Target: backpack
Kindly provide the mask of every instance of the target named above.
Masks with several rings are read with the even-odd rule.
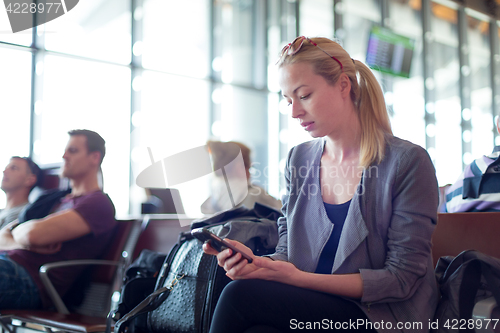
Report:
[[[441,294],[441,298],[438,304],[433,323],[429,323],[430,327],[434,333],[442,333],[475,332],[475,329],[485,328],[487,324],[491,327],[497,325],[499,320],[493,320],[489,322],[485,320],[471,318],[474,306],[477,302],[493,296],[496,300],[497,304],[500,304],[500,259],[495,258],[474,250],[467,250],[454,257],[441,257],[438,261],[435,271],[437,280]]]
[[[127,313],[121,313],[114,316],[117,320],[114,329],[114,333],[133,332],[208,332],[217,301],[223,289],[231,280],[225,275],[225,271],[219,267],[215,256],[205,254],[202,249],[202,242],[194,238],[189,231],[180,234],[177,244],[172,249],[164,261],[158,277],[155,281],[154,291]],[[278,241],[277,223],[274,219],[261,218],[255,215],[255,211],[240,207],[231,212],[225,212],[209,218],[192,224],[192,228],[208,225],[208,229],[223,238],[227,237],[242,242],[253,250],[256,255],[273,254]],[[124,293],[121,303],[127,302]],[[271,214],[277,219],[280,214]],[[139,320],[135,318],[144,318]]]

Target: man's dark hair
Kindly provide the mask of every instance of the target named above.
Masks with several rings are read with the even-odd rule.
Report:
[[[105,140],[97,133],[93,131],[84,129],[78,129],[76,130],[72,130],[67,133],[71,136],[78,135],[84,135],[87,139],[87,148],[89,153],[97,151],[100,152],[101,156],[100,162],[101,164],[105,155]]]
[[[41,186],[43,182],[43,173],[39,166],[30,158],[28,157],[12,156],[11,159],[21,159],[25,161],[26,161],[31,173],[35,176],[37,180],[36,181],[30,189],[30,192],[34,187],[39,186]]]

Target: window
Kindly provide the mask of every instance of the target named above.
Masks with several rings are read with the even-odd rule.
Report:
[[[154,0],[146,0],[143,8],[137,8],[134,17],[143,17],[143,41],[134,46],[134,52],[138,52],[143,55],[143,64],[145,68],[160,70],[165,72],[201,78],[209,76],[209,43],[210,39],[208,7],[209,2],[204,0],[176,1]]]
[[[0,138],[2,149],[0,149],[0,170],[3,171],[11,156],[29,156],[30,140],[30,110],[31,64],[31,53],[29,52],[5,48],[0,45],[0,73],[2,73],[0,81],[0,123]],[[0,207],[5,207],[5,196],[3,191],[0,191]]]
[[[334,15],[333,1],[329,0],[302,0],[299,2],[300,8],[300,21],[299,25],[300,29],[300,35],[311,37],[321,37],[334,38],[334,20],[333,13]]]
[[[439,4],[433,4],[432,11],[433,16],[431,20],[433,41],[432,50],[432,58],[434,65],[434,80],[425,82],[428,89],[434,88],[436,101],[434,105],[427,107],[429,111],[435,113],[436,124],[434,128],[426,128],[426,132],[434,133],[436,138],[436,146],[434,154],[437,178],[440,186],[455,182],[462,170],[461,125],[461,102],[459,92],[459,77],[458,28],[457,24],[458,16],[456,10]]]
[[[37,28],[44,33],[45,49],[59,52],[124,64],[130,63],[131,37],[130,0],[86,0],[80,2],[71,10],[64,15]]]
[[[208,137],[208,113],[209,87],[207,81],[150,71],[144,71],[142,75],[141,100],[140,110],[136,110],[132,118],[133,130],[132,165],[132,196],[133,202],[145,202],[145,191],[135,185],[135,179],[139,173],[152,163],[147,148],[151,148],[154,162],[186,150],[204,145]],[[208,196],[206,178],[194,180],[175,187],[179,189],[186,213],[196,216],[200,215],[200,205]],[[131,206],[132,212],[138,213],[139,205]]]
[[[392,77],[385,75],[382,82],[387,106],[390,111],[392,128],[395,136],[408,140],[425,148],[425,102],[424,93],[422,49],[422,33],[421,14],[420,7],[415,5],[415,1],[410,4],[402,4],[401,1],[394,0],[389,2],[390,28],[397,34],[410,38],[415,41],[415,46],[412,58],[409,78]]]
[[[493,149],[493,134],[496,129],[494,125],[492,109],[491,68],[489,33],[489,19],[486,17],[483,18],[475,12],[469,11],[471,15],[467,17],[467,34],[470,53],[470,67],[462,69],[462,73],[471,77],[471,111],[472,131],[463,131],[462,138],[465,142],[471,142],[472,146],[471,157],[475,159],[481,156],[490,154]]]
[[[34,150],[36,161],[43,163],[49,163],[62,162],[62,156],[68,140],[67,131],[74,129],[88,129],[93,130],[100,134],[106,141],[106,156],[103,161],[104,191],[108,193],[114,204],[118,215],[128,213],[129,195],[129,148],[130,108],[130,70],[126,67],[98,63],[73,59],[62,56],[47,55],[44,62],[43,85],[43,98],[37,102],[37,111],[38,115],[36,126],[39,130],[35,143]]]

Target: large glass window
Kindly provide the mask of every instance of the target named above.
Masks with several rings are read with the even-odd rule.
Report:
[[[130,0],[82,0],[71,10],[64,15],[39,27],[39,31],[44,31],[45,47],[49,50],[124,64],[130,63],[131,37]]]
[[[253,29],[253,20],[257,18],[253,15],[258,2],[256,1],[234,1],[218,1],[214,3],[214,14],[215,18],[214,23],[214,59],[212,65],[217,77],[225,83],[230,83],[246,85],[252,85],[254,82],[254,77],[259,69],[255,67],[257,57],[254,52],[255,40],[256,36]]]
[[[434,41],[432,47],[432,58],[434,65],[434,81],[425,83],[429,90],[434,88],[436,101],[434,106],[428,106],[430,111],[435,113],[436,124],[434,129],[427,129],[435,133],[436,141],[435,156],[435,166],[440,187],[449,183],[454,183],[462,171],[461,124],[461,102],[459,92],[459,73],[460,69],[458,47],[458,28],[457,24],[458,16],[456,10],[439,4],[432,4],[432,36]]]
[[[32,155],[40,164],[59,162],[67,139],[67,131],[76,128],[87,128],[98,131],[107,140],[108,154],[104,161],[104,187],[115,203],[119,215],[140,212],[140,203],[145,200],[145,191],[135,185],[135,176],[152,162],[149,147],[155,160],[204,144],[207,139],[241,141],[252,148],[254,164],[252,172],[255,181],[275,195],[285,186],[279,170],[290,147],[312,139],[290,115],[285,102],[280,102],[275,63],[279,49],[298,35],[335,37],[355,60],[365,61],[369,32],[374,25],[383,25],[396,33],[415,39],[415,49],[409,78],[394,77],[374,71],[385,92],[394,134],[424,147],[428,137],[435,137],[435,147],[427,147],[434,160],[440,185],[454,182],[461,172],[463,163],[491,151],[493,130],[490,37],[488,27],[490,18],[467,9],[463,27],[459,25],[457,11],[465,3],[448,0],[431,0],[430,32],[424,36],[429,43],[428,66],[423,66],[422,6],[423,0],[274,0],[216,0],[167,1],[163,0],[84,0],[64,15],[37,28],[36,43],[32,49],[33,28],[12,34],[6,11],[0,9],[0,111],[0,139],[9,143],[0,149],[0,163],[5,164],[11,155]],[[179,187],[188,214],[199,215],[199,206],[208,195],[208,176]],[[459,51],[467,54],[468,65],[460,68]],[[459,28],[466,32],[467,45],[459,45]],[[460,79],[465,77],[467,90],[460,91]],[[423,78],[424,68],[429,70],[429,78]],[[0,190],[0,209],[5,200]],[[31,81],[32,69],[35,80],[32,91]],[[467,153],[462,156],[462,139]],[[30,138],[30,122],[35,124]],[[32,67],[32,53],[37,63]]]
[[[67,131],[74,129],[88,129],[96,131],[105,139],[107,150],[102,167],[103,171],[104,191],[108,193],[115,205],[118,214],[122,215],[128,213],[129,168],[130,88],[130,70],[126,67],[109,65],[88,61],[77,60],[61,56],[47,55],[44,62],[43,81],[43,96],[36,105],[38,135],[35,142],[34,152],[37,161],[44,163],[51,163],[62,162],[62,156],[68,140]]]
[[[462,72],[471,78],[471,111],[472,133],[464,131],[463,136],[463,141],[471,141],[472,147],[471,154],[471,158],[477,158],[483,155],[489,154],[493,148],[493,134],[494,126],[492,108],[491,69],[489,33],[489,23],[487,17],[481,17],[478,13],[468,12],[472,15],[467,18],[468,25],[467,30],[470,54],[469,58],[470,64],[470,68],[463,69]]]
[[[202,0],[178,1],[152,0],[146,0],[143,8],[138,8],[134,14],[134,18],[143,18],[143,41],[134,46],[134,52],[139,52],[143,57],[143,65],[147,68],[160,70],[172,73],[202,78],[207,77],[209,73],[209,47],[210,37],[208,7],[210,1]]]
[[[0,155],[0,171],[3,171],[11,156],[28,156],[30,145],[30,98],[31,76],[31,53],[29,52],[0,47],[0,71],[1,75],[0,82],[0,140],[1,144]],[[3,191],[0,191],[0,207],[5,207],[5,196]]]
[[[425,123],[424,118],[425,108],[422,60],[422,30],[420,4],[416,1],[411,1],[410,4],[396,0],[389,1],[390,24],[391,30],[397,34],[410,38],[414,41],[414,50],[410,70],[410,78],[390,77],[386,74],[384,79],[386,102],[390,111],[392,128],[395,136],[408,140],[425,148]]]
[[[130,208],[132,212],[140,212],[139,203],[145,201],[145,191],[135,185],[135,180],[138,174],[152,163],[148,150],[150,146],[154,162],[186,150],[204,145],[209,137],[208,130],[208,116],[209,86],[206,81],[150,71],[146,71],[142,74],[141,97],[141,108],[133,113],[132,122],[134,127],[133,136],[132,165],[132,201],[136,205]],[[206,176],[174,187],[179,189],[186,213],[195,216],[200,216],[200,206],[208,196]]]
[[[29,29],[15,33],[16,34],[12,33],[12,29],[10,23],[7,13],[3,4],[0,4],[0,42],[5,42],[13,44],[28,46],[31,44],[32,40],[33,29]]]
[[[336,31],[336,35],[341,41],[343,46],[351,56],[353,58],[364,62],[366,57],[366,52],[368,40],[369,32],[371,28],[374,24],[380,24],[381,20],[380,4],[380,0],[354,0],[350,1],[343,1],[336,4],[336,12],[343,15],[343,26],[340,31]]]
[[[302,0],[299,2],[300,6],[300,14],[299,19],[300,35],[311,37],[323,37],[334,38],[334,18],[333,1],[329,0]]]

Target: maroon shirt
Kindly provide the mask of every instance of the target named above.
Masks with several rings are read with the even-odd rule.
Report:
[[[81,237],[63,243],[60,251],[54,254],[40,254],[26,250],[13,250],[5,252],[11,259],[25,268],[31,276],[41,292],[41,295],[44,305],[48,305],[48,297],[42,282],[39,276],[39,269],[41,265],[52,262],[83,259],[95,259],[100,257],[111,242],[117,223],[115,219],[115,208],[109,197],[101,191],[96,191],[85,195],[71,198],[71,194],[61,200],[61,204],[56,211],[62,211],[68,209],[72,209],[76,212],[84,219],[91,229],[91,233]],[[72,266],[65,268],[58,268],[50,271],[50,276],[51,280],[60,295],[64,295],[68,290],[76,279],[80,276],[85,268],[84,266]]]

